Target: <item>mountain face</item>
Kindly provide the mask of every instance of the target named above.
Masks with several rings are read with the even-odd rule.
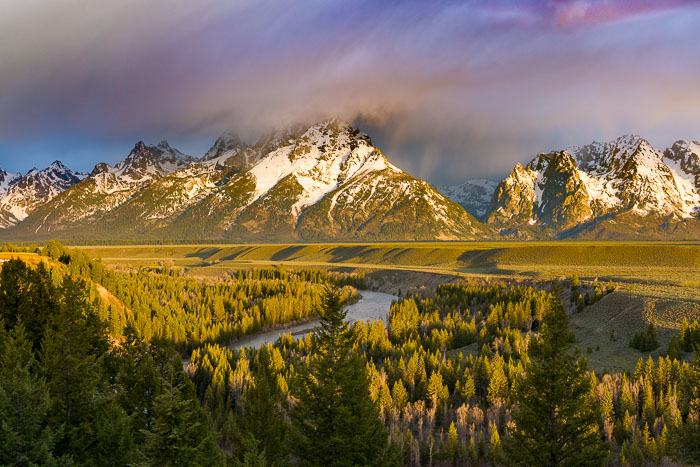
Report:
[[[64,230],[72,228],[89,230],[90,225],[129,199],[149,184],[175,171],[186,167],[196,159],[172,148],[164,141],[155,146],[148,146],[139,141],[125,159],[112,167],[105,163],[99,163],[87,177],[36,208],[34,212],[17,227],[17,231],[27,235]]]
[[[76,183],[85,178],[86,174],[78,173],[72,171],[66,167],[59,161],[56,161],[44,170],[32,169],[25,175],[17,174],[8,174],[5,170],[0,171],[0,227],[5,228],[17,224],[39,207]]]
[[[671,148],[667,149],[664,153],[664,157],[668,166],[683,178],[689,180],[696,190],[700,190],[700,142],[679,140],[675,142]]]
[[[332,120],[309,126],[296,126],[265,135],[249,146],[233,134],[223,134],[200,159],[185,155],[164,141],[155,146],[138,142],[124,160],[113,166],[98,163],[89,175],[74,173],[58,162],[41,171],[34,169],[24,176],[0,171],[0,230],[5,238],[24,241],[28,239],[143,240],[304,241],[465,240],[492,238],[496,235],[521,238],[667,238],[690,239],[700,237],[700,142],[678,141],[662,153],[638,136],[625,136],[612,141],[539,154],[524,166],[519,163],[500,183],[476,179],[457,186],[435,188],[392,165],[367,135],[343,122]]]
[[[488,208],[492,197],[499,183],[486,179],[476,179],[474,180],[469,180],[463,184],[452,186],[441,186],[437,187],[438,191],[448,198],[459,204],[469,213],[478,219],[482,219]]]
[[[487,223],[507,232],[515,230],[530,232],[536,231],[545,236],[554,236],[603,237],[607,235],[605,225],[611,226],[619,222],[630,226],[629,233],[633,237],[642,225],[653,233],[653,225],[673,230],[682,225],[680,232],[694,231],[697,227],[700,210],[700,197],[696,183],[698,176],[698,147],[695,143],[678,142],[663,154],[655,149],[645,140],[637,136],[625,136],[608,143],[595,143],[562,151],[539,155],[524,168],[518,163],[511,174],[498,185],[491,200],[486,217]]]
[[[410,176],[388,162],[367,135],[343,122],[332,120],[308,127],[297,127],[265,136],[253,145],[246,145],[233,135],[223,135],[199,161],[185,155],[163,143],[153,147],[138,143],[125,160],[113,167],[99,163],[88,177],[43,205],[8,233],[56,237],[174,239],[281,240],[363,239],[367,240],[460,239],[486,238],[490,230],[425,182]]]

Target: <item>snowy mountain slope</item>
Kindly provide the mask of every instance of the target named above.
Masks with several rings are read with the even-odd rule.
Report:
[[[640,136],[624,136],[608,143],[593,143],[563,151],[539,155],[524,168],[518,163],[510,175],[499,184],[489,206],[486,222],[498,228],[537,228],[560,233],[573,229],[570,233],[578,234],[577,226],[586,223],[589,227],[597,222],[626,213],[626,223],[635,216],[654,224],[653,219],[669,219],[665,222],[680,222],[686,219],[692,224],[700,212],[700,195],[694,184],[695,171],[693,145],[689,143],[674,145],[675,151],[667,150],[666,158]]]
[[[456,204],[432,188],[427,182],[413,178],[388,162],[367,135],[341,121],[329,120],[315,125],[291,127],[262,137],[256,144],[248,146],[232,135],[223,135],[202,158],[196,161],[172,149],[165,143],[149,147],[139,141],[126,159],[115,166],[99,163],[89,177],[48,203],[18,226],[17,233],[126,238],[211,238],[268,240],[318,238],[417,239],[468,239],[485,236],[489,230]]]
[[[21,179],[22,175],[18,173],[7,173],[4,169],[0,169],[0,196],[4,196],[7,192],[9,188],[13,185],[20,179]]]
[[[639,215],[670,215],[686,218],[695,217],[700,206],[700,199],[695,189],[688,186],[681,174],[667,165],[661,152],[657,151],[645,140],[638,136],[628,134],[609,143],[596,143],[580,148],[572,148],[571,152],[575,157],[581,169],[589,176],[587,180],[593,189],[594,196],[592,201],[598,211],[603,212],[630,210]]]
[[[688,189],[688,184],[697,191],[700,190],[700,142],[680,140],[674,143],[671,148],[666,149],[664,153],[665,163],[674,171],[674,176],[681,179],[679,183],[685,185]]]
[[[0,218],[0,227],[5,228],[16,224],[24,219],[33,211],[87,176],[87,174],[77,173],[70,170],[59,161],[55,161],[48,167],[42,170],[33,168],[25,175],[0,173]]]
[[[98,163],[91,173],[73,186],[47,201],[36,209],[34,213],[17,227],[18,231],[29,235],[41,232],[51,232],[57,230],[64,230],[69,227],[83,229],[123,203],[153,181],[159,179],[187,166],[195,159],[172,148],[164,141],[155,146],[148,146],[139,141],[125,159],[112,167],[105,163]]]
[[[526,165],[516,164],[512,172],[498,184],[488,180],[472,180],[460,186],[435,188],[393,166],[365,134],[342,121],[329,120],[311,126],[295,126],[265,135],[250,146],[232,134],[222,135],[200,160],[190,157],[162,142],[154,147],[138,142],[124,160],[114,166],[98,163],[89,176],[73,173],[58,163],[42,171],[33,170],[24,177],[0,171],[0,223],[2,236],[13,239],[54,238],[174,240],[219,239],[231,241],[364,240],[446,240],[491,238],[495,234],[520,237],[637,238],[696,238],[700,233],[700,143],[680,140],[662,154],[639,136],[625,136],[612,141],[539,154]],[[479,223],[471,213],[479,215],[486,223]]]
[[[440,186],[436,187],[438,191],[451,200],[459,204],[468,212],[477,218],[481,218],[486,212],[489,206],[492,196],[498,186],[498,182],[486,179],[469,180],[463,184],[452,186]]]
[[[230,215],[217,226],[230,237],[237,238],[253,236],[257,238],[334,238],[338,237],[371,238],[430,238],[415,228],[416,224],[405,224],[395,232],[389,233],[387,213],[398,210],[400,202],[412,200],[425,208],[416,214],[419,218],[440,217],[447,206],[454,210],[454,204],[435,191],[425,182],[412,178],[388,162],[381,152],[373,146],[368,136],[344,122],[331,120],[294,132],[290,132],[283,138],[277,138],[279,146],[250,167],[235,176],[220,190],[202,204],[209,206],[209,213],[222,210]],[[470,238],[472,218],[460,210],[461,224],[440,220],[436,231],[451,238]],[[341,204],[346,213],[351,212],[356,222],[350,225],[340,220]],[[381,211],[366,209],[378,199],[383,203],[384,217],[376,217]],[[371,217],[384,226],[384,230],[364,228]],[[419,223],[431,223],[426,218]]]
[[[10,188],[21,179],[22,175],[18,173],[7,173],[4,169],[0,169],[0,199],[4,198]],[[0,228],[5,228],[15,224],[20,221],[11,213],[12,209],[4,208],[0,206]]]
[[[362,238],[368,240],[430,239],[438,240],[482,239],[491,237],[489,230],[461,207],[438,192],[427,182],[414,178],[403,172],[388,168],[364,173],[330,193],[319,202],[309,207],[299,219],[298,229],[304,238],[315,239],[337,238],[342,239]]]

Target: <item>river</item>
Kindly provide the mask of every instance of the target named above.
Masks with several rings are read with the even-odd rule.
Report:
[[[384,293],[369,291],[359,291],[362,298],[355,303],[346,307],[347,311],[346,321],[350,323],[362,320],[369,320],[373,321],[377,319],[384,321],[389,310],[392,300],[396,300],[396,296]],[[298,339],[303,337],[316,327],[318,326],[318,320],[312,320],[296,325],[292,325],[283,329],[277,329],[260,333],[240,339],[231,344],[231,348],[239,349],[243,347],[252,347],[256,348],[265,343],[273,343],[284,333],[291,333],[294,338]]]

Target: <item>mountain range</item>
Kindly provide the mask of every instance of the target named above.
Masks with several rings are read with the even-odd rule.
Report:
[[[79,241],[186,241],[209,240],[236,241],[379,241],[402,240],[478,240],[494,238],[700,238],[700,142],[679,141],[661,153],[639,136],[624,136],[608,143],[597,143],[537,155],[525,166],[519,164],[500,182],[481,179],[450,187],[434,187],[391,164],[366,134],[340,120],[330,120],[309,126],[297,126],[263,136],[255,144],[247,145],[232,133],[223,134],[201,158],[189,156],[163,142],[151,146],[139,141],[124,160],[113,166],[99,162],[89,174],[73,172],[58,161],[43,170],[31,169],[25,176],[0,171],[0,237],[17,241],[39,241],[51,238]]]

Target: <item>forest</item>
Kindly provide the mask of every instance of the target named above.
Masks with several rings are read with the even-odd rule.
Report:
[[[345,323],[343,306],[357,299],[365,285],[363,275],[313,270],[245,269],[217,279],[193,279],[174,267],[109,268],[82,252],[49,241],[43,248],[6,245],[4,251],[39,253],[42,259],[33,265],[16,258],[2,263],[0,282],[0,465],[627,465],[654,465],[669,461],[700,463],[700,361],[694,353],[700,345],[700,325],[684,322],[663,357],[644,357],[654,330],[639,330],[640,361],[625,374],[589,371],[584,356],[572,351],[574,337],[568,328],[567,305],[560,299],[565,289],[577,309],[614,291],[614,285],[598,286],[584,304],[578,278],[554,282],[547,289],[521,285],[456,283],[438,286],[433,294],[398,297],[388,312],[387,321]],[[321,320],[316,331],[297,341],[288,333],[272,345],[237,350],[226,345],[239,337],[308,317]]]

